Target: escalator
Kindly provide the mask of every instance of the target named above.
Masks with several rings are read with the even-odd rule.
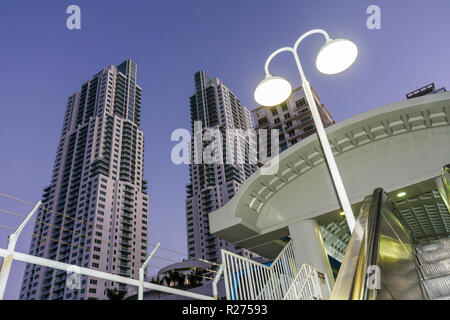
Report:
[[[337,279],[330,298],[336,300],[450,300],[450,238],[440,239],[427,244],[419,244],[386,193],[381,189],[376,189],[373,194],[365,199],[360,211],[355,228],[350,239]]]

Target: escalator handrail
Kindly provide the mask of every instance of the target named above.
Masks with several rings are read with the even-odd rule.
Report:
[[[390,299],[423,299],[423,294],[418,273],[413,270],[415,268],[413,247],[415,242],[413,235],[407,224],[396,209],[389,196],[382,188],[376,188],[372,195],[365,199],[361,208],[354,231],[350,239],[332,294],[331,299],[369,300]],[[383,281],[380,277],[383,272]]]
[[[378,265],[378,256],[379,242],[382,204],[384,191],[380,187],[374,190],[372,196],[372,200],[367,221],[367,225],[365,237],[365,248],[366,256],[363,258],[364,262],[364,271],[370,266],[374,266]],[[367,272],[364,272],[363,290],[362,297],[363,300],[374,300],[376,297],[376,291],[368,287],[367,282]]]
[[[367,275],[366,271],[368,266],[377,265],[378,259],[379,235],[380,229],[382,205],[384,191],[380,188],[376,188],[371,197],[366,199],[360,211],[354,231],[351,238],[334,287],[330,299],[347,300],[358,300],[375,299],[376,291],[368,287],[367,282]]]

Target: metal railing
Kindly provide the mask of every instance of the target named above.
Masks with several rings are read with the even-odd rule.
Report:
[[[225,250],[222,250],[222,261],[224,264],[224,277],[226,294],[227,300],[250,300],[257,299],[259,295],[270,282],[271,284],[271,276],[270,267],[251,260]],[[271,291],[273,289],[271,285],[270,287]]]
[[[328,300],[330,296],[331,289],[327,277],[316,269],[308,265],[304,264],[298,273],[290,287],[282,300]]]
[[[295,295],[287,296],[288,292],[292,291],[292,286],[296,283],[307,283],[308,286],[313,285],[319,289],[320,285],[319,278],[315,277],[311,277],[309,273],[303,272],[309,268],[314,268],[304,265],[299,272],[295,259],[293,248],[293,241],[291,240],[283,249],[270,266],[246,258],[222,249],[222,260],[224,267],[224,278],[226,294],[228,300],[281,300],[299,296]],[[328,287],[328,294],[317,295],[315,290],[314,293],[319,297],[328,298],[329,292],[328,280],[324,274],[320,272]],[[311,300],[313,296],[309,295],[312,291],[305,291],[306,298]]]
[[[9,241],[7,249],[0,248],[0,255],[3,259],[0,270],[0,300],[3,300],[5,291],[13,261],[20,261],[25,263],[38,265],[53,269],[60,270],[57,274],[61,274],[61,271],[73,274],[82,275],[101,279],[119,283],[120,284],[138,287],[140,291],[139,299],[143,300],[143,290],[148,289],[200,300],[215,300],[214,297],[187,291],[163,286],[144,281],[143,276],[143,270],[159,244],[148,258],[140,270],[140,279],[133,279],[126,272],[124,276],[110,273],[53,260],[15,251],[16,243],[20,234],[27,223],[40,206],[40,200],[34,207],[14,233],[9,236]],[[65,290],[61,290],[61,292],[51,298],[53,299],[62,298]],[[66,287],[61,285],[55,288],[60,290]],[[66,284],[70,281],[70,277],[68,277]]]
[[[258,296],[258,300],[270,299],[281,300],[293,282],[297,274],[298,270],[293,250],[293,240],[291,240],[283,249],[278,256],[272,263],[269,268],[269,270],[272,274],[269,282],[265,286]]]

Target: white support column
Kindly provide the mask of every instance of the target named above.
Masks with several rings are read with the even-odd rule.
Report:
[[[334,279],[329,261],[321,234],[319,226],[315,220],[304,220],[299,222],[289,225],[289,230],[290,234],[293,239],[293,246],[295,258],[300,269],[303,264],[309,265],[317,269],[325,274],[329,280],[330,286],[333,287],[334,283]]]

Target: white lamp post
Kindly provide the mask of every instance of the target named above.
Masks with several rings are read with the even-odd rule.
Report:
[[[335,74],[344,71],[353,64],[358,54],[358,50],[355,44],[349,40],[341,39],[331,39],[326,31],[319,29],[314,29],[303,34],[295,43],[293,47],[286,47],[278,49],[270,55],[265,64],[265,79],[259,83],[255,90],[254,97],[257,103],[264,106],[274,106],[280,104],[289,98],[292,92],[292,88],[289,82],[284,78],[277,76],[272,76],[269,71],[268,67],[272,59],[280,53],[288,51],[292,53],[295,59],[301,79],[303,88],[307,99],[317,131],[333,181],[351,233],[355,225],[355,218],[337,166],[327,137],[321,119],[319,112],[308,81],[305,76],[297,53],[297,49],[300,42],[310,35],[318,33],[324,35],[326,41],[318,53],[316,60],[316,66],[321,73],[328,74]]]

